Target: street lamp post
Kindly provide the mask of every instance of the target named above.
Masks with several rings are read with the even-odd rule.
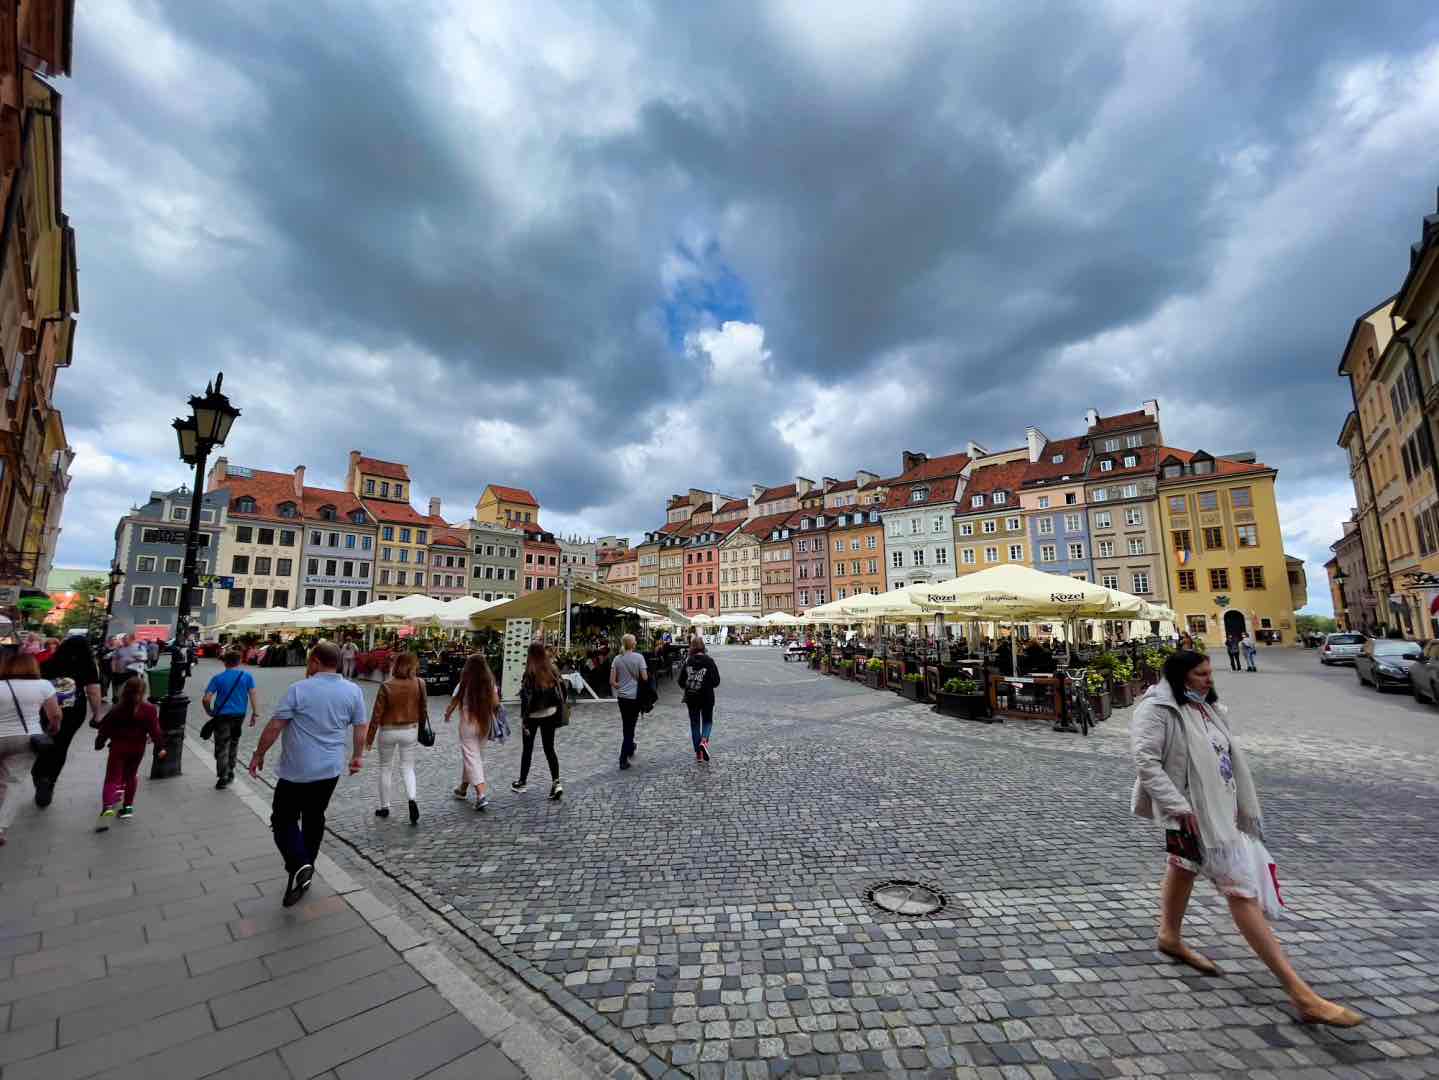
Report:
[[[108,641],[115,594],[117,587],[126,574],[117,562],[113,562],[108,575],[109,588],[106,601],[105,616],[102,635],[102,641]]]
[[[171,659],[168,693],[160,704],[160,717],[166,740],[166,758],[153,760],[151,777],[155,779],[181,775],[181,759],[189,702],[183,691],[189,671],[185,648],[189,638],[193,595],[197,587],[197,561],[205,470],[210,452],[224,445],[234,420],[241,414],[221,391],[223,376],[222,372],[207,389],[205,397],[190,396],[191,415],[184,419],[176,418],[172,423],[177,435],[181,460],[195,468],[195,480],[192,489],[176,624],[170,647]]]

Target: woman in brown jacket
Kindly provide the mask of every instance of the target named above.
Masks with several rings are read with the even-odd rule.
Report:
[[[398,759],[407,795],[410,824],[415,825],[419,821],[415,769],[419,721],[428,708],[427,696],[423,683],[416,677],[418,660],[412,653],[401,653],[394,661],[391,675],[378,692],[367,734],[367,749],[379,742],[379,806],[375,812],[377,817],[387,818],[390,813],[393,765]]]

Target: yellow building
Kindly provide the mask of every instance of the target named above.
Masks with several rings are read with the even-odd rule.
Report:
[[[409,595],[428,592],[432,583],[426,579],[430,540],[435,529],[448,527],[438,513],[437,500],[432,500],[431,514],[420,514],[409,503],[411,485],[407,465],[362,456],[358,451],[351,451],[346,488],[358,496],[379,527],[375,565],[374,599],[378,600],[397,599]]]
[[[1029,462],[1027,456],[1015,457],[1016,452],[1005,452],[1009,460],[998,454],[1001,463],[978,465],[970,473],[966,482],[961,482],[955,496],[958,501],[952,523],[955,560],[952,576],[962,576],[998,565],[1013,563],[1031,565],[1032,556],[1019,494]],[[939,578],[946,576],[950,568],[943,567]]]
[[[1213,647],[1232,634],[1252,633],[1256,641],[1295,642],[1294,601],[1274,490],[1275,470],[1259,463],[1215,457],[1201,450],[1193,452],[1160,447],[1158,492],[1161,520],[1168,541],[1167,566],[1172,606],[1179,615],[1183,628]]]
[[[540,507],[534,496],[525,489],[492,484],[487,484],[476,506],[475,517],[478,521],[495,522],[518,528],[526,523],[538,524]]]

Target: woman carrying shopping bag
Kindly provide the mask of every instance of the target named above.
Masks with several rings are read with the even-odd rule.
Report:
[[[1268,922],[1282,907],[1274,865],[1263,843],[1261,808],[1244,753],[1231,734],[1227,710],[1217,700],[1208,656],[1183,650],[1165,661],[1162,680],[1143,695],[1131,723],[1131,743],[1138,774],[1132,797],[1132,812],[1166,827],[1167,872],[1161,890],[1161,913],[1157,947],[1160,952],[1207,975],[1219,975],[1219,967],[1182,941],[1182,924],[1196,877],[1203,875],[1227,900],[1232,919],[1252,950],[1280,981],[1302,1022],[1352,1028],[1364,1020],[1358,1012],[1320,997],[1294,970]]]

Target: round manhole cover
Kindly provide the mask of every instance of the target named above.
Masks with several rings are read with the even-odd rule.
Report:
[[[866,895],[870,903],[883,910],[896,914],[911,917],[920,917],[937,913],[945,906],[946,898],[938,889],[920,882],[897,879],[884,882],[871,888]]]

